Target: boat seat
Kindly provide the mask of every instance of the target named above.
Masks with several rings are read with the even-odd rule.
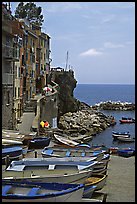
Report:
[[[87,154],[84,152],[82,152],[81,155],[83,157]]]
[[[67,151],[66,154],[67,157],[69,157],[71,153],[70,151]]]
[[[37,193],[40,188],[36,187],[34,187],[28,192],[27,196],[33,196],[37,194]]]
[[[55,169],[55,165],[49,165],[48,171],[49,170],[54,170]]]
[[[48,155],[51,155],[53,152],[53,150],[51,149],[49,149],[44,152]]]
[[[5,188],[2,189],[2,195],[6,195],[8,192],[12,187],[11,185],[7,185],[3,187]]]

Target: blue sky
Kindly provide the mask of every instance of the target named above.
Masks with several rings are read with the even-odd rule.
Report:
[[[56,67],[60,66],[65,68],[67,63],[67,69],[72,68],[74,71],[77,83],[82,84],[135,84],[135,2],[33,2],[38,6],[42,6],[42,13],[44,16],[44,21],[42,30],[51,36],[51,55],[52,61],[51,66]],[[11,8],[14,15],[15,9],[19,2],[11,2]],[[68,53],[68,62],[67,59],[67,51]]]

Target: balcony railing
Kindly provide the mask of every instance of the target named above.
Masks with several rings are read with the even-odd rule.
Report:
[[[13,74],[7,73],[3,73],[2,76],[2,84],[7,85],[13,85]]]
[[[19,48],[17,47],[13,47],[6,45],[3,44],[2,47],[2,56],[5,58],[10,59],[14,60],[13,59],[18,61],[20,56],[19,55]]]

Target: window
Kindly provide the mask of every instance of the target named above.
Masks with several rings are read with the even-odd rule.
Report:
[[[18,99],[20,96],[20,87],[18,87]]]
[[[33,41],[31,37],[30,39],[30,45],[32,46],[33,45]]]
[[[28,59],[28,51],[26,51],[26,62]]]
[[[14,89],[14,96],[16,99],[16,86]]]
[[[43,40],[41,38],[41,46],[43,46]]]
[[[20,77],[20,67],[18,67],[18,77]]]
[[[46,59],[46,54],[44,52],[44,62]]]
[[[11,92],[7,91],[7,104],[10,104],[10,93]]]

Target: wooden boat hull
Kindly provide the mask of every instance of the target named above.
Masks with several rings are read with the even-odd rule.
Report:
[[[133,118],[126,117],[128,118],[125,117],[121,117],[123,118],[118,121],[122,124],[127,123],[135,123],[135,119]]]
[[[3,148],[2,151],[2,164],[5,164],[6,157],[8,156],[10,158],[7,158],[11,161],[15,159],[18,159],[22,157],[23,151],[22,147],[15,146],[11,147],[8,146],[8,147]]]
[[[2,192],[2,201],[5,202],[52,202],[81,202],[82,196],[83,196],[84,186],[83,184],[74,184],[54,183],[38,183],[38,182],[31,184],[33,183],[27,182],[19,182],[21,183],[15,182],[9,182],[3,181],[2,184],[3,185]],[[10,190],[10,194],[8,193]]]
[[[41,176],[40,175],[36,176],[30,176],[23,177],[23,173],[20,175],[14,174],[16,173],[11,172],[7,174],[2,173],[2,177],[3,179],[11,181],[12,180],[21,181],[19,182],[30,180],[28,181],[35,182],[47,182],[52,183],[50,182],[55,182],[59,183],[61,181],[63,183],[84,183],[87,178],[92,174],[92,170],[86,170],[84,171],[67,174],[66,175],[62,173],[55,174],[48,174],[44,176],[45,175]],[[29,175],[32,173],[30,171]]]
[[[123,137],[130,137],[130,133],[128,132],[120,132],[112,131],[112,135],[114,139],[115,138],[118,139],[116,138],[120,136]]]
[[[60,144],[65,145],[67,147],[77,147],[75,146],[79,145],[79,143],[74,141],[62,136],[55,133],[53,134],[55,135],[53,135],[56,142]]]
[[[101,161],[102,157],[103,158],[105,151],[106,150],[96,150],[96,151],[88,149],[78,148],[78,147],[74,149],[75,148],[58,148],[52,147],[54,148],[50,147],[45,147],[42,151],[41,153],[43,158],[52,157],[71,157],[69,156],[74,157],[97,157],[96,159],[97,161]]]
[[[6,139],[2,138],[2,145],[23,145],[23,142],[21,141],[19,141],[11,139]]]
[[[96,186],[97,185],[93,185],[88,188],[84,187],[83,198],[91,198],[93,194],[94,190],[95,192]]]
[[[84,170],[78,170],[78,165],[72,165],[68,164],[68,166],[66,161],[66,165],[62,164],[58,162],[59,164],[54,165],[54,163],[48,164],[45,159],[45,163],[43,160],[44,159],[35,158],[34,157],[31,161],[29,160],[12,161],[8,168],[4,171],[2,173],[2,178],[8,180],[16,180],[20,181],[25,180],[43,182],[57,182],[57,183],[61,181],[63,183],[83,183],[87,177],[89,177],[92,173],[92,169],[87,168],[88,169],[85,168],[86,167],[81,165],[82,167]]]
[[[136,141],[132,138],[128,137],[122,137],[120,136],[116,138],[118,139],[118,140],[122,142],[134,142]]]
[[[118,151],[118,155],[124,157],[129,157],[134,155],[135,154],[135,150],[131,148],[126,148],[122,149],[119,149]]]
[[[45,147],[49,145],[50,143],[51,138],[49,137],[41,138],[43,137],[37,137],[39,138],[35,138],[29,141],[28,145],[28,149],[40,149]]]
[[[109,175],[96,175],[92,176],[86,179],[85,184],[85,189],[91,188],[90,187],[90,186],[95,185],[96,186],[95,191],[101,190],[104,186],[106,184],[107,176]]]

